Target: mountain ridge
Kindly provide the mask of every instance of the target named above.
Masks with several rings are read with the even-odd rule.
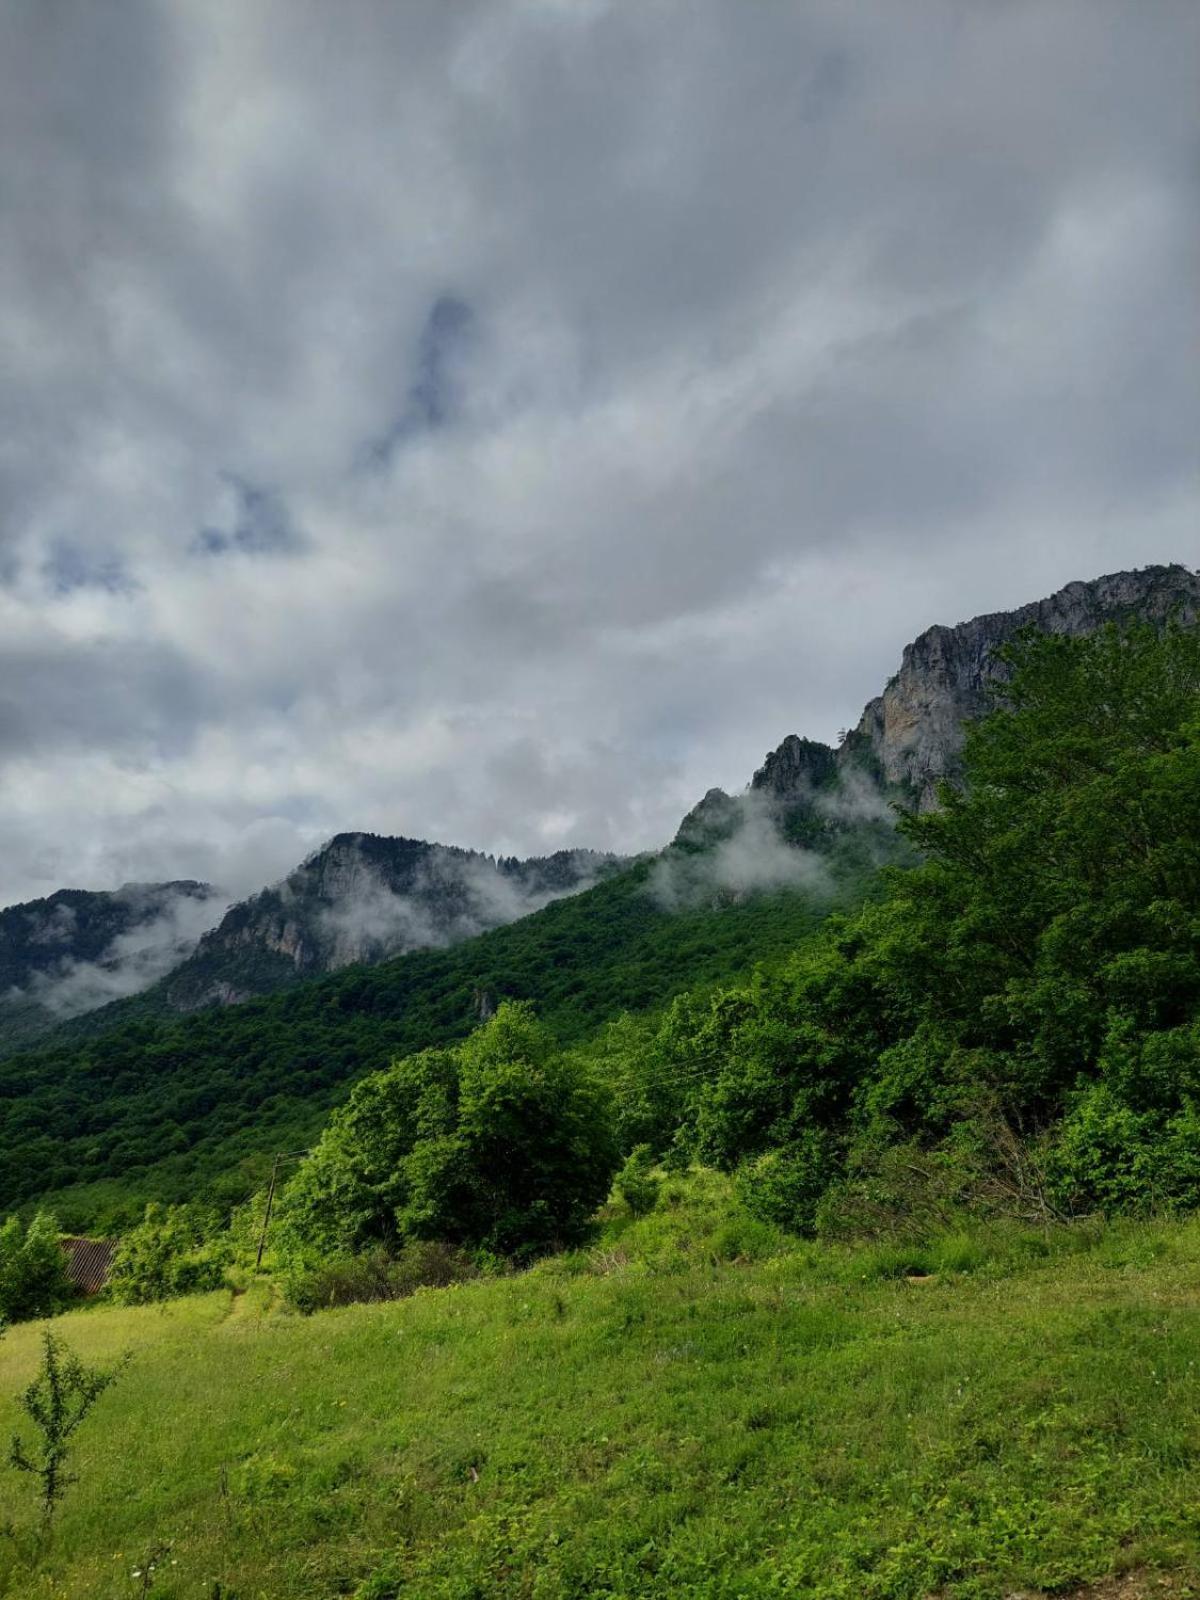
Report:
[[[218,926],[202,937],[194,953],[170,976],[164,993],[172,1010],[187,1011],[212,1003],[228,1004],[357,963],[373,964],[418,949],[444,947],[515,920],[566,894],[578,892],[629,863],[610,853],[570,849],[534,858],[501,857],[436,842],[362,832],[337,833],[279,882],[231,906]]]
[[[793,846],[827,855],[854,833],[867,849],[885,850],[894,804],[922,809],[934,804],[938,782],[955,775],[966,721],[986,710],[1006,671],[1000,651],[1025,626],[1063,633],[1083,633],[1105,623],[1140,618],[1163,625],[1172,615],[1192,624],[1200,613],[1200,575],[1176,562],[1070,582],[1047,597],[1008,611],[984,613],[952,626],[934,623],[905,647],[898,670],[836,747],[792,733],[769,753],[738,796],[714,787],[683,819],[666,851],[667,868],[658,878],[666,900],[677,905],[780,884],[809,882],[788,852]],[[374,964],[422,948],[441,948],[503,925],[626,868],[631,858],[575,849],[523,860],[400,836],[344,831],[336,834],[283,879],[230,906],[216,927],[195,930],[189,948],[167,941],[176,961],[142,964],[149,982],[110,991],[117,995],[145,990],[150,1009],[183,1012],[241,1002],[356,963]],[[15,907],[0,915],[0,1040],[10,1052],[88,1008],[78,1005],[50,1009],[3,978],[3,920]],[[715,854],[717,870],[674,871],[673,857]],[[64,961],[96,962],[90,949],[59,952]],[[117,1001],[112,1020],[128,1014],[131,1001]],[[109,997],[98,974],[98,1006]]]

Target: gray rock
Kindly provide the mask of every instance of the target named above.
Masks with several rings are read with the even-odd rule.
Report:
[[[983,615],[953,627],[931,626],[904,650],[900,669],[880,695],[866,706],[859,724],[838,750],[840,766],[868,761],[885,784],[902,787],[923,810],[935,803],[937,783],[956,772],[963,745],[965,721],[986,713],[1006,672],[998,650],[1022,629],[1032,626],[1051,633],[1081,635],[1112,621],[1147,620],[1161,625],[1173,617],[1192,624],[1200,613],[1200,575],[1178,565],[1151,567],[1070,584],[1049,597],[1012,611]]]

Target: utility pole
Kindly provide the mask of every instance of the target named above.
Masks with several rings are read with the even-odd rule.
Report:
[[[277,1184],[279,1168],[282,1162],[303,1159],[309,1152],[305,1150],[291,1153],[276,1153],[273,1160],[262,1228],[256,1258],[256,1270],[260,1270],[265,1247]]]

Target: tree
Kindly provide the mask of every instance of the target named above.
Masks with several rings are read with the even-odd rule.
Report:
[[[584,1063],[558,1051],[553,1038],[524,1004],[507,1003],[458,1049],[421,1052],[362,1082],[333,1116],[317,1148],[288,1186],[281,1207],[280,1243],[294,1254],[311,1255],[431,1238],[521,1258],[576,1240],[608,1191],[618,1159],[611,1103]]]
[[[89,1367],[48,1329],[43,1335],[43,1358],[39,1374],[17,1400],[39,1436],[37,1446],[27,1448],[18,1433],[13,1436],[9,1461],[18,1470],[32,1475],[38,1482],[44,1523],[48,1525],[67,1487],[77,1479],[66,1468],[73,1437],[101,1395],[116,1381],[120,1368]]]
[[[17,1217],[10,1217],[0,1229],[0,1316],[11,1322],[50,1315],[63,1307],[75,1292],[67,1274],[65,1255],[60,1246],[58,1224],[50,1213],[38,1212],[26,1229]]]

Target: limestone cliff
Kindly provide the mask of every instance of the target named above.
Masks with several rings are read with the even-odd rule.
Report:
[[[1173,618],[1191,625],[1200,615],[1200,576],[1181,565],[1151,567],[1069,584],[1049,597],[1008,612],[986,614],[955,626],[931,626],[904,650],[900,668],[838,748],[792,734],[768,755],[742,796],[712,789],[684,820],[673,844],[677,850],[707,849],[737,835],[749,816],[770,812],[781,838],[821,850],[831,848],[850,830],[885,826],[891,801],[924,808],[934,803],[938,781],[955,774],[963,746],[965,721],[983,715],[993,704],[1007,672],[1000,649],[1026,627],[1078,636],[1106,624],[1140,619],[1162,624]]]
[[[1076,635],[1092,631],[1106,623],[1142,619],[1162,624],[1173,616],[1192,624],[1200,613],[1200,576],[1181,565],[1151,567],[1104,576],[1089,582],[1073,582],[1047,598],[1010,611],[983,615],[952,627],[937,625],[929,628],[904,650],[900,668],[881,694],[867,705],[860,721],[838,752],[841,768],[867,758],[885,784],[901,786],[921,808],[934,803],[937,782],[954,773],[963,744],[963,722],[987,711],[1006,672],[998,651],[1021,630],[1031,626],[1052,633]]]

